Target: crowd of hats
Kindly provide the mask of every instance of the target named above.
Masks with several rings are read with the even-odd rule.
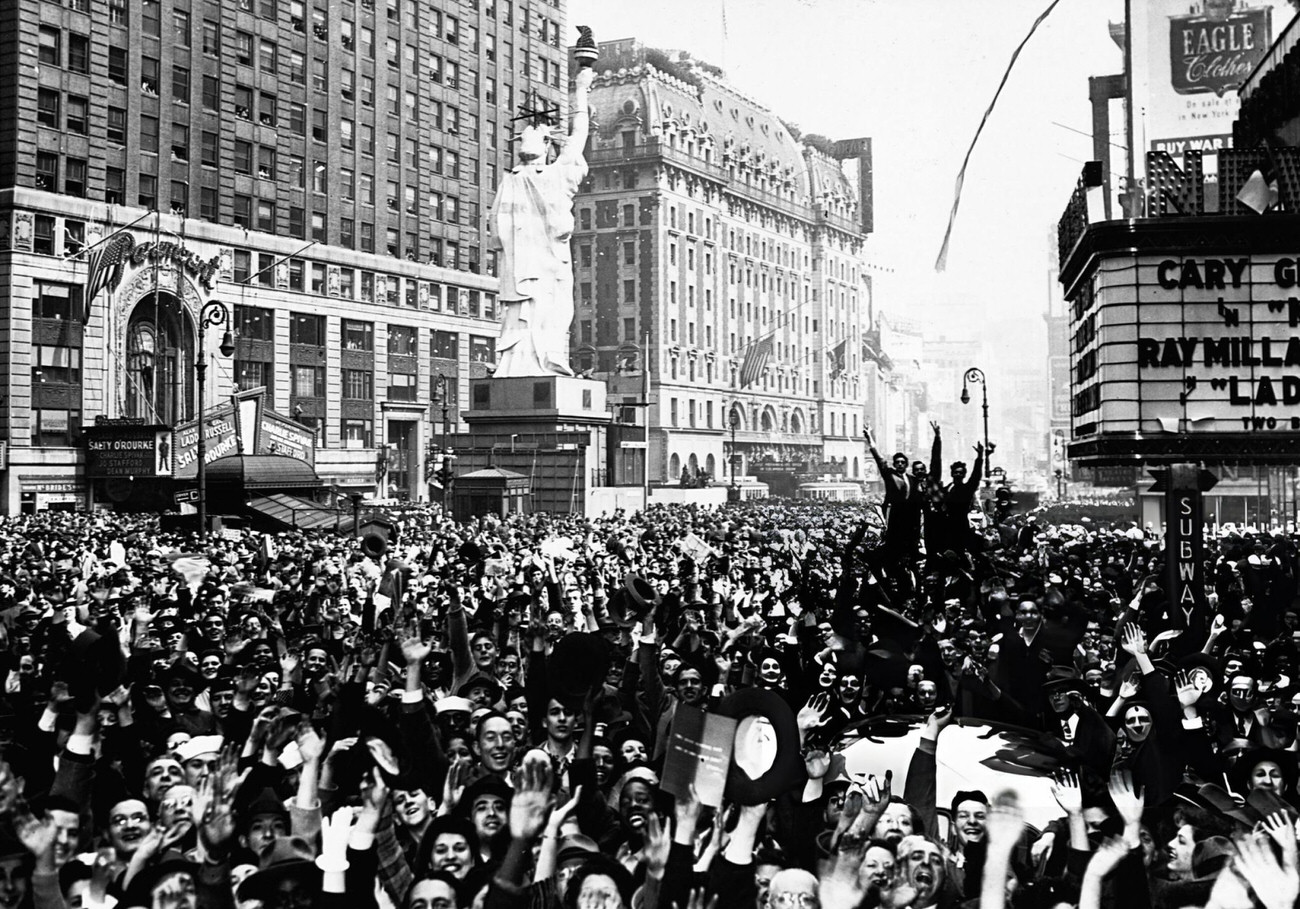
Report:
[[[1149,882],[1208,885],[1234,867],[1241,831],[1296,812],[1300,710],[1300,546],[1287,534],[1229,533],[1207,543],[1206,590],[1184,609],[1164,595],[1162,542],[1142,527],[1089,520],[1055,527],[1016,517],[971,536],[971,548],[886,559],[874,505],[765,501],[709,509],[680,505],[596,518],[536,514],[455,522],[429,506],[394,507],[359,539],[326,533],[229,531],[204,541],[162,531],[154,515],[37,513],[0,522],[0,614],[8,675],[0,702],[0,738],[8,773],[0,773],[0,858],[19,856],[27,887],[54,862],[64,897],[92,907],[154,905],[165,883],[186,877],[197,889],[227,887],[221,901],[277,909],[286,881],[319,891],[333,870],[323,857],[333,810],[388,795],[371,851],[350,852],[349,899],[364,869],[381,905],[407,906],[419,881],[442,881],[456,907],[512,885],[508,825],[485,828],[474,806],[510,803],[528,759],[549,761],[555,805],[586,789],[571,820],[556,828],[554,866],[580,872],[532,895],[557,906],[563,882],[604,876],[629,907],[647,874],[645,810],[672,824],[676,807],[661,785],[674,713],[695,706],[739,724],[723,797],[733,813],[766,807],[776,821],[758,837],[754,863],[807,870],[825,879],[844,793],[864,789],[840,752],[862,723],[893,716],[902,735],[941,714],[1012,731],[1035,757],[997,756],[1012,789],[1015,773],[1079,774],[1087,807],[1110,814],[1096,835],[1114,829],[1117,808],[1107,788],[1112,769],[1123,768],[1146,796],[1146,831],[1158,842],[1188,826],[1199,845],[1186,872],[1153,849],[1142,865]],[[1078,880],[1027,853],[1065,847],[1068,829],[1032,830],[1015,871],[1034,898],[1069,894]],[[955,830],[939,843],[956,894],[978,894],[977,861]],[[916,779],[910,781],[911,834],[936,836],[935,817],[994,795],[964,788],[942,806],[916,803]],[[138,802],[149,817],[151,860],[139,862],[112,819]],[[187,807],[227,800],[235,816],[230,840],[214,845]],[[512,768],[488,768],[479,732],[509,722]],[[29,856],[24,832],[39,822],[77,829],[47,856]],[[580,741],[547,732],[552,702],[592,734]],[[425,795],[431,810],[414,826],[391,802]],[[464,840],[466,866],[440,865],[439,848]],[[433,647],[411,670],[401,654],[412,640]],[[727,880],[730,860],[713,853],[710,879]],[[480,660],[469,641],[490,640],[492,656]]]

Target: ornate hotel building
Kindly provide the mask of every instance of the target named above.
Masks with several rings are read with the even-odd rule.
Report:
[[[113,503],[125,508],[155,506],[170,466],[88,477],[84,429],[98,423],[174,427],[224,405],[239,391],[264,386],[264,405],[313,431],[315,470],[327,487],[416,499],[427,495],[426,447],[456,425],[469,380],[494,359],[496,281],[486,222],[494,187],[510,160],[511,115],[525,100],[565,107],[567,61],[564,0],[223,0],[18,0],[3,7],[0,42],[0,512]],[[199,315],[214,301],[230,313],[227,323],[210,325],[200,351]],[[89,260],[104,265],[99,291],[88,293]],[[207,361],[206,401],[198,401],[197,357]],[[233,330],[231,357],[219,351],[226,328]]]
[[[776,114],[725,81],[717,69],[626,40],[602,43],[591,100],[594,123],[587,158],[591,171],[577,199],[574,246],[577,311],[572,347],[574,367],[610,381],[610,399],[624,424],[642,423],[642,363],[649,363],[650,479],[668,483],[706,471],[716,484],[728,482],[733,423],[739,474],[765,478],[778,494],[780,477],[837,472],[850,481],[868,478],[862,432],[868,384],[879,368],[878,339],[871,345],[871,277],[862,257],[872,221],[871,140],[800,140]],[[636,442],[611,460],[615,476],[639,475],[642,454]],[[741,382],[747,353],[770,353],[755,382]],[[627,426],[626,439],[639,439],[642,428]]]

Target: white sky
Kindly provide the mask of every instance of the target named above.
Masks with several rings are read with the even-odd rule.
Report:
[[[1013,358],[1042,357],[1046,346],[1042,314],[1047,303],[1048,230],[1061,214],[1091,148],[1087,77],[1122,72],[1122,53],[1109,36],[1107,22],[1123,19],[1123,0],[1062,0],[1024,49],[970,162],[945,274],[933,272],[951,204],[955,177],[972,136],[1014,48],[1051,0],[726,0],[726,38],[722,26],[722,0],[568,0],[569,24],[592,26],[597,41],[636,37],[653,46],[683,50],[724,68],[731,83],[804,131],[836,138],[871,137],[874,145],[875,231],[866,244],[867,261],[895,272],[876,278],[876,303],[887,312],[921,317],[913,308],[937,303],[962,304],[985,338]]]

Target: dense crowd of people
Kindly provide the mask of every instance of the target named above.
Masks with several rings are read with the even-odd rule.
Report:
[[[1300,890],[1297,860],[1297,544],[1283,535],[1227,535],[1207,543],[1205,597],[1171,604],[1163,591],[1161,541],[1129,523],[1050,527],[1018,515],[975,525],[966,520],[984,456],[941,481],[938,429],[931,467],[900,456],[880,466],[891,492],[880,505],[757,501],[706,509],[675,505],[599,518],[537,514],[454,523],[432,506],[395,511],[385,546],[331,534],[226,532],[204,540],[160,531],[156,516],[52,513],[6,518],[0,528],[0,635],[6,672],[0,707],[0,909],[224,909],[546,907],[654,909],[864,907],[1292,907]],[[936,776],[963,757],[943,750],[960,725],[1017,730],[1045,760],[1034,772],[1052,778],[1056,820],[1031,828],[1015,772],[997,792],[964,791],[938,805]],[[681,779],[681,748],[691,716],[736,718],[736,750],[720,793]],[[883,716],[920,731],[905,775],[854,773],[842,745]]]

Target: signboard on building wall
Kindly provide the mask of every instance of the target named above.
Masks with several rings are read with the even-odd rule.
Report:
[[[1130,28],[1133,41],[1133,97],[1135,145],[1138,149],[1163,150],[1177,157],[1190,148],[1210,152],[1231,145],[1232,125],[1239,108],[1237,89],[1270,49],[1274,23],[1288,21],[1293,11],[1285,0],[1136,0],[1130,3]],[[1135,163],[1140,175],[1144,157],[1139,151]]]
[[[302,460],[314,466],[315,433],[312,429],[287,419],[268,410],[264,410],[261,415],[257,443],[257,451],[261,454],[274,454],[285,455]]]
[[[214,460],[238,453],[240,445],[236,407],[232,404],[210,410],[204,415],[205,449],[205,462],[210,465]],[[199,421],[192,421],[177,426],[174,435],[175,468],[174,475],[178,478],[191,478],[197,476],[197,462],[199,431]]]
[[[172,475],[172,448],[171,431],[168,427],[139,424],[107,424],[86,427],[83,431],[83,440],[86,447],[86,477],[92,479],[116,477],[145,478]]]
[[[1074,439],[1120,433],[1147,439],[1185,435],[1251,434],[1256,437],[1300,432],[1300,257],[1274,254],[1217,255],[1125,255],[1102,261],[1092,279],[1091,299],[1075,321]]]

